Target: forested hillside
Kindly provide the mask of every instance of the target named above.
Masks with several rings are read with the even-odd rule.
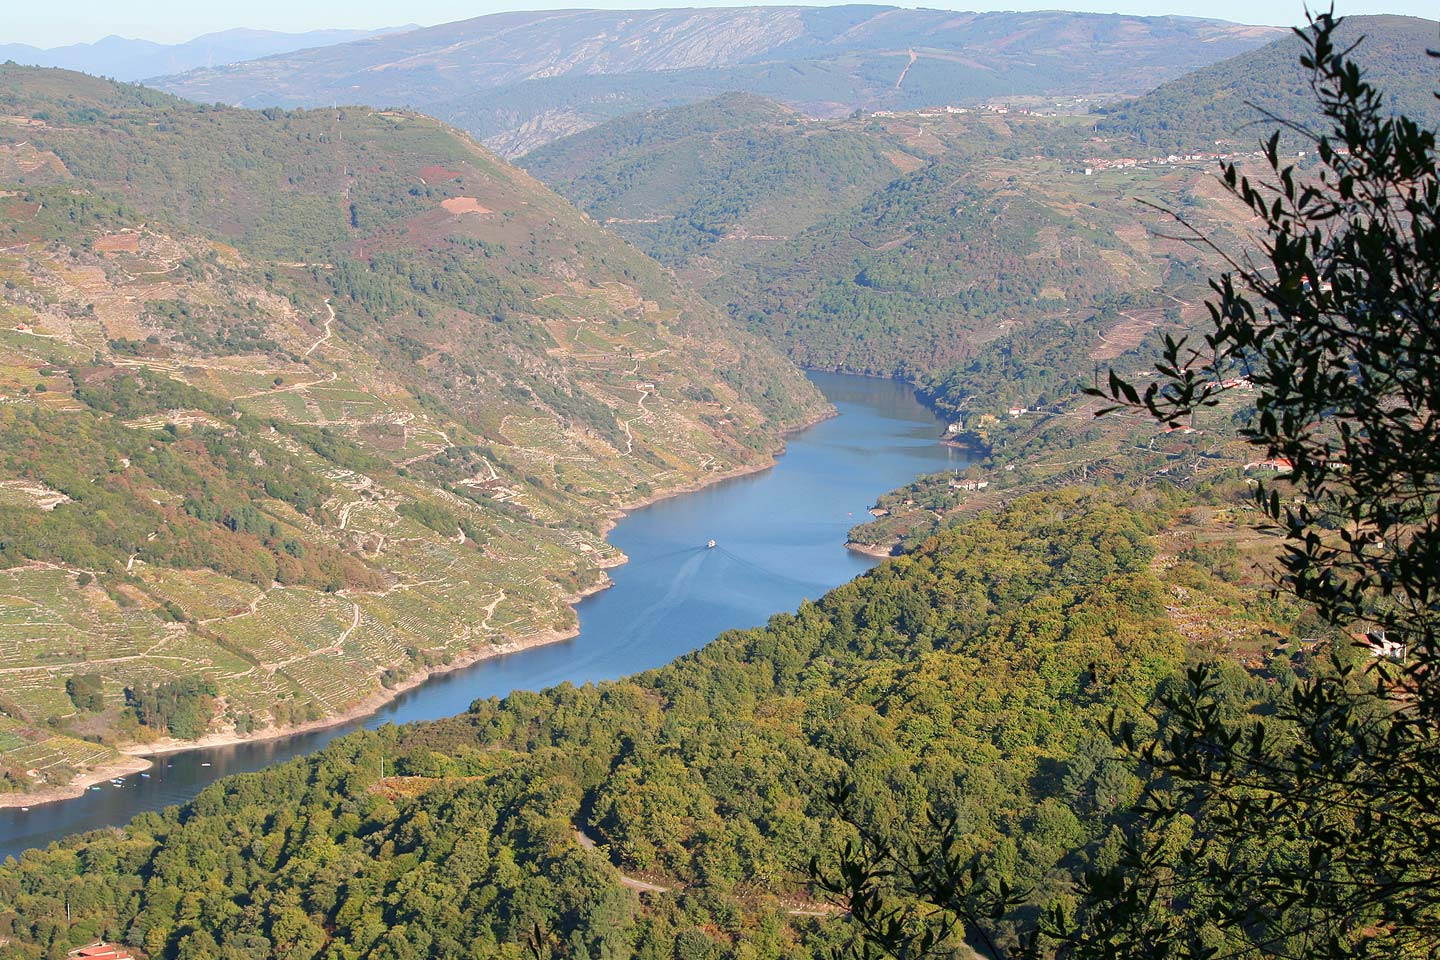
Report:
[[[729,94],[696,104],[631,115],[539,149],[521,159],[523,166],[596,218],[661,261],[703,280],[698,265],[717,259],[710,273],[732,269],[732,261],[799,231],[836,210],[858,202],[920,160],[856,122],[815,122],[773,101],[747,94]]]
[[[0,868],[0,956],[31,959],[101,935],[171,957],[497,957],[789,958],[817,956],[844,936],[844,925],[808,893],[803,874],[809,851],[834,847],[847,835],[823,800],[825,784],[846,770],[868,822],[899,840],[923,840],[926,808],[962,821],[986,865],[1049,903],[1086,864],[1112,864],[1118,853],[1115,817],[1139,785],[1110,755],[1099,724],[1112,708],[1133,716],[1187,658],[1220,651],[1187,643],[1187,635],[1224,636],[1225,651],[1255,658],[1255,674],[1231,670],[1236,697],[1267,697],[1265,678],[1284,687],[1309,661],[1309,653],[1270,652],[1265,630],[1289,631],[1294,612],[1256,600],[1251,571],[1225,583],[1201,538],[1234,507],[1146,496],[1127,503],[1071,492],[1019,500],[1001,512],[976,517],[762,629],[732,633],[666,668],[625,681],[482,701],[452,720],[350,736],[314,757],[215,784],[183,810],[139,817],[129,828],[74,839]],[[1009,940],[1015,928],[1001,924],[991,934]]]
[[[1172,80],[1141,97],[1105,109],[1098,128],[1107,134],[1128,136],[1151,148],[1163,150],[1208,149],[1232,144],[1249,145],[1279,128],[1270,118],[1281,118],[1313,129],[1320,117],[1304,68],[1299,64],[1300,40],[1292,35]],[[1426,53],[1440,37],[1440,21],[1391,15],[1346,17],[1336,40],[1348,46],[1360,42],[1353,58],[1385,95],[1390,109],[1434,126],[1440,125],[1440,108],[1435,97],[1438,70]],[[1298,139],[1287,133],[1285,142],[1298,144]]]
[[[1000,95],[1135,95],[1191,69],[1266,43],[1278,30],[1195,18],[1110,16],[1069,12],[969,13],[856,4],[843,6],[505,12],[384,37],[181,74],[155,81],[165,89],[201,102],[314,107],[356,101],[374,106],[406,105],[463,127],[506,155],[517,155],[551,140],[636,111],[686,104],[735,90],[764,95],[824,117],[842,115],[854,109],[909,108],[942,103],[979,103]]]
[[[1212,249],[1184,241],[1198,229],[1231,253],[1242,249],[1249,212],[1231,201],[1214,178],[1219,159],[1256,160],[1265,129],[1242,126],[1266,109],[1303,119],[1314,111],[1291,37],[1167,83],[1147,96],[1099,116],[1080,114],[1066,98],[1041,98],[980,109],[952,107],[817,121],[741,94],[623,118],[545,146],[521,159],[525,166],[595,217],[675,270],[746,325],[771,339],[803,365],[912,379],[956,416],[1042,406],[1073,392],[1097,360],[1112,360],[1150,337],[1200,318],[1206,279],[1222,262]],[[1440,27],[1428,20],[1360,16],[1344,22],[1347,39],[1365,38],[1358,57],[1393,96],[1390,108],[1434,117],[1435,69],[1426,52]],[[1183,144],[1161,135],[1168,126],[1190,138]],[[1234,133],[1216,145],[1220,125]]]
[[[946,382],[983,383],[981,413],[1029,405],[1069,383],[1102,338],[1117,330],[1118,351],[1137,345],[1145,332],[1178,321],[1202,291],[1209,255],[1179,240],[1177,225],[1157,207],[1181,210],[1192,222],[1225,238],[1244,217],[1212,180],[1213,156],[1135,158],[1133,142],[1096,137],[1091,120],[1047,110],[935,110],[824,121],[807,120],[755,99],[735,96],[609,123],[528,154],[521,162],[598,219],[659,259],[804,365],[907,378],[931,384],[931,392],[957,410],[967,396]],[[994,363],[1012,340],[1029,355],[1044,346],[1051,355],[1000,363],[988,376],[974,366]],[[1024,361],[1051,382],[1040,385],[1012,369]],[[1069,351],[1078,362],[1056,364],[1056,351]]]
[[[351,735],[307,758],[215,783],[190,803],[0,863],[0,960],[40,960],[103,937],[158,958],[640,958],[654,960],[834,958],[868,914],[864,897],[830,901],[811,884],[858,837],[850,862],[919,867],[852,887],[919,907],[902,940],[952,910],[963,922],[926,955],[1011,954],[1029,932],[1095,922],[1094,955],[1308,956],[1332,895],[1345,911],[1326,956],[1431,954],[1434,925],[1410,932],[1409,902],[1433,902],[1433,712],[1403,725],[1376,708],[1409,708],[1387,681],[1433,683],[1430,661],[1413,670],[1380,636],[1356,645],[1345,579],[1276,590],[1276,555],[1303,576],[1310,549],[1335,574],[1333,489],[1376,478],[1367,456],[1332,457],[1323,392],[1282,377],[1294,340],[1204,370],[1198,400],[1162,424],[1140,409],[1097,423],[1081,387],[1110,367],[1143,392],[1159,333],[1196,329],[1209,262],[1136,200],[1173,208],[1222,245],[1245,242],[1247,221],[1211,175],[1217,156],[1157,157],[1078,118],[937,111],[806,124],[768,103],[734,96],[684,112],[631,117],[541,158],[597,216],[638,238],[768,338],[810,363],[913,375],[954,419],[953,439],[984,441],[984,461],[885,497],[871,547],[906,551],[827,595],[641,676],[477,701],[460,717]],[[16,236],[6,302],[26,349],[72,351],[16,363],[15,406],[71,418],[45,431],[127,438],[85,458],[47,457],[38,428],[11,461],[29,527],[4,537],[18,571],[64,571],[58,594],[123,593],[180,638],[212,627],[157,585],[178,557],[223,583],[239,535],[288,593],[354,604],[352,628],[425,592],[433,571],[453,590],[473,562],[508,577],[518,543],[566,541],[570,580],[530,568],[525,585],[579,590],[607,559],[594,520],[656,478],[676,483],[761,460],[772,429],[814,411],[787,367],[601,228],[470,143],[407,113],[200,110],[119,90],[121,100],[12,109],[27,135],[7,141]],[[1435,286],[1429,264],[1377,256],[1365,218],[1356,218],[1363,266],[1284,259],[1257,282],[1289,332],[1312,321],[1374,331],[1336,431],[1357,453],[1422,455],[1427,435],[1394,411],[1429,411],[1411,352],[1424,355]],[[1354,512],[1394,538],[1353,540],[1357,556],[1433,607],[1422,550],[1392,525],[1423,527],[1436,483],[1424,462]],[[124,699],[135,724],[183,724],[221,709],[223,674],[132,688]],[[196,162],[228,171],[267,194],[173,189],[155,167]],[[1433,141],[1421,136],[1412,167],[1423,224],[1404,250],[1433,248]],[[114,685],[77,670],[61,689],[77,711],[100,712]],[[169,524],[151,536],[112,519],[144,497]],[[100,568],[41,557],[72,530]],[[1313,380],[1349,369],[1341,352],[1297,352]],[[228,678],[288,676],[301,660],[282,652]],[[166,150],[163,136],[190,125],[219,145]],[[1269,787],[1320,776],[1299,812]],[[1251,433],[1259,407],[1305,443]],[[263,175],[277,140],[242,131],[292,135],[280,175]],[[359,404],[404,404],[409,420],[364,420]],[[1189,817],[1215,785],[1231,794],[1209,822]],[[480,624],[506,608],[509,581],[493,582]],[[972,880],[995,885],[1001,908],[971,902]],[[797,160],[850,157],[831,179]],[[1335,484],[1297,488],[1306,458]],[[1355,895],[1382,880],[1396,912]],[[1390,831],[1400,842],[1364,851],[1352,839]],[[745,180],[738,159],[752,146],[764,173]],[[584,468],[556,452],[563,441],[588,451]],[[82,169],[108,193],[75,192]],[[215,622],[254,624],[253,605]],[[319,653],[353,649],[348,631]],[[508,403],[487,418],[489,390]]]
[[[0,784],[13,793],[61,786],[78,768],[115,763],[114,746],[168,737],[241,736],[360,709],[429,671],[568,633],[576,621],[566,602],[604,583],[603,568],[622,559],[601,538],[606,518],[625,503],[767,463],[785,430],[825,414],[824,400],[787,362],[529,177],[433,119],[392,111],[255,112],[195,106],[166,95],[61,71],[0,66],[0,527],[0,670]]]

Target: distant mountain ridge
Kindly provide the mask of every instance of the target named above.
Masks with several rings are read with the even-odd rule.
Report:
[[[1264,46],[1167,82],[1139,98],[1112,106],[1098,127],[1104,133],[1131,137],[1148,146],[1166,149],[1206,148],[1219,141],[1251,146],[1270,134],[1275,125],[1263,120],[1261,111],[1313,126],[1320,118],[1308,84],[1308,76],[1299,63],[1299,38],[1288,34]],[[1347,46],[1363,39],[1354,56],[1369,78],[1384,94],[1389,108],[1431,125],[1440,125],[1440,102],[1434,95],[1440,88],[1440,61],[1426,55],[1440,40],[1440,22],[1414,17],[1385,15],[1347,17],[1341,25],[1340,42]]]
[[[219,66],[240,61],[415,29],[417,24],[371,30],[349,29],[326,29],[295,33],[239,28],[205,34],[183,43],[169,44],[111,35],[95,42],[44,48],[18,43],[0,44],[0,61],[11,60],[21,65],[64,68],[125,81],[131,81],[198,68]]]
[[[1219,157],[1254,153],[1267,133],[1251,103],[1314,127],[1319,125],[1293,33],[1268,45],[1194,72],[1098,116],[1053,116],[1026,108],[928,109],[815,120],[751,94],[729,94],[698,103],[624,116],[529,152],[521,164],[591,215],[676,271],[712,301],[772,340],[803,366],[946,382],[956,364],[968,371],[978,349],[1018,327],[1029,341],[1110,310],[1095,326],[1109,332],[1126,313],[1135,335],[1203,296],[1211,268],[1193,247],[1168,242],[1169,220],[1133,202],[1139,197],[1163,209],[1183,209],[1213,237],[1233,236],[1250,212],[1231,208],[1213,180]],[[1435,124],[1440,63],[1427,56],[1440,24],[1414,18],[1379,16],[1346,19],[1344,43],[1365,38],[1353,55],[1397,109]],[[1030,405],[1040,393],[1010,358],[994,392],[1001,410]],[[1072,359],[1072,368],[1090,372],[1085,348]],[[1105,354],[1128,333],[1097,348]]]
[[[586,10],[505,13],[161,78],[155,85],[195,101],[309,107],[345,101],[414,107],[461,126],[511,156],[625,113],[692,102],[732,90],[760,94],[817,115],[842,115],[854,109],[901,108],[1023,94],[1136,94],[1193,69],[1259,46],[1278,35],[1278,29],[1183,17],[1138,17],[1069,13],[962,13],[868,5],[827,7],[749,7],[628,11]]]

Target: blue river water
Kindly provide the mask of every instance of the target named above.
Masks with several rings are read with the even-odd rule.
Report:
[[[47,844],[68,834],[124,823],[139,813],[186,801],[221,775],[249,771],[315,751],[333,739],[357,729],[440,718],[463,712],[474,699],[560,684],[603,681],[657,667],[699,647],[724,630],[757,625],[864,572],[877,561],[845,549],[846,534],[878,496],[925,473],[966,465],[967,452],[938,442],[940,423],[907,386],[895,381],[816,373],[810,377],[836,406],[839,415],[792,436],[783,456],[772,469],[730,480],[635,511],[620,521],[608,537],[631,561],[610,571],[614,585],[579,604],[580,633],[574,639],[485,661],[428,680],[362,720],[275,740],[185,752],[158,758],[149,778],[131,775],[118,787],[106,784],[75,799],[30,808],[0,810],[0,857]]]

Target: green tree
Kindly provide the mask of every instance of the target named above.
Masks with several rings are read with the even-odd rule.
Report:
[[[96,712],[104,709],[103,679],[99,673],[92,672],[68,677],[65,683],[65,689],[77,709]]]
[[[1168,338],[1156,378],[1141,391],[1112,371],[1105,397],[1174,424],[1239,385],[1255,391],[1256,414],[1241,435],[1281,467],[1280,477],[1257,492],[1268,526],[1285,537],[1277,587],[1307,604],[1338,634],[1359,634],[1359,650],[1338,646],[1329,664],[1295,683],[1262,712],[1220,663],[1201,663],[1161,693],[1147,722],[1112,721],[1112,735],[1145,783],[1140,799],[1120,817],[1124,841],[1078,883],[1077,899],[1057,894],[1016,955],[1087,958],[1432,957],[1440,950],[1440,650],[1440,288],[1440,195],[1434,132],[1387,111],[1378,92],[1334,40],[1339,20],[1323,14],[1296,33],[1328,131],[1285,125],[1313,145],[1320,169],[1302,172],[1281,157],[1278,134],[1267,143],[1268,176],[1255,183],[1235,164],[1222,165],[1223,184],[1253,212],[1264,234],[1260,262],[1237,256],[1213,283],[1212,328],[1201,343]],[[930,839],[898,846],[863,830],[830,870],[811,864],[820,882],[851,904],[860,953],[913,957],[950,955],[964,934],[1003,954],[990,932],[1033,896],[968,852],[954,823],[935,823]],[[1106,800],[1122,797],[1124,782],[1107,776]],[[850,788],[842,785],[831,798],[849,813]]]
[[[1279,587],[1311,605],[1332,627],[1360,635],[1364,666],[1340,649],[1327,670],[1294,686],[1271,716],[1236,716],[1218,667],[1203,664],[1159,699],[1153,736],[1124,723],[1115,731],[1151,778],[1126,855],[1114,870],[1088,878],[1078,926],[1060,910],[1050,917],[1061,950],[1078,956],[1207,957],[1219,955],[1337,957],[1433,955],[1440,946],[1440,738],[1440,645],[1440,308],[1440,185],[1434,132],[1386,110],[1381,96],[1334,40],[1339,21],[1323,14],[1302,32],[1303,64],[1330,130],[1317,133],[1291,123],[1287,127],[1313,144],[1321,165],[1318,175],[1302,176],[1280,158],[1278,133],[1267,146],[1273,182],[1259,186],[1227,163],[1223,182],[1264,224],[1263,265],[1239,261],[1213,284],[1212,328],[1201,348],[1170,340],[1156,379],[1141,394],[1112,373],[1109,395],[1172,424],[1244,379],[1256,390],[1256,418],[1241,431],[1247,440],[1283,465],[1280,479],[1256,491],[1261,511],[1285,540]],[[1176,857],[1157,839],[1179,827],[1194,832]]]

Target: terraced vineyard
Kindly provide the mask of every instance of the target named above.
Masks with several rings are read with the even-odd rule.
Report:
[[[602,539],[607,518],[629,502],[766,463],[786,430],[823,414],[823,400],[791,366],[539,185],[466,139],[421,116],[364,110],[261,114],[204,108],[69,73],[0,67],[0,456],[0,781],[18,804],[67,783],[77,770],[117,760],[116,749],[168,739],[241,737],[334,718],[366,707],[429,672],[573,631],[571,603],[623,558]],[[198,729],[184,712],[146,716],[145,691],[199,705]]]

